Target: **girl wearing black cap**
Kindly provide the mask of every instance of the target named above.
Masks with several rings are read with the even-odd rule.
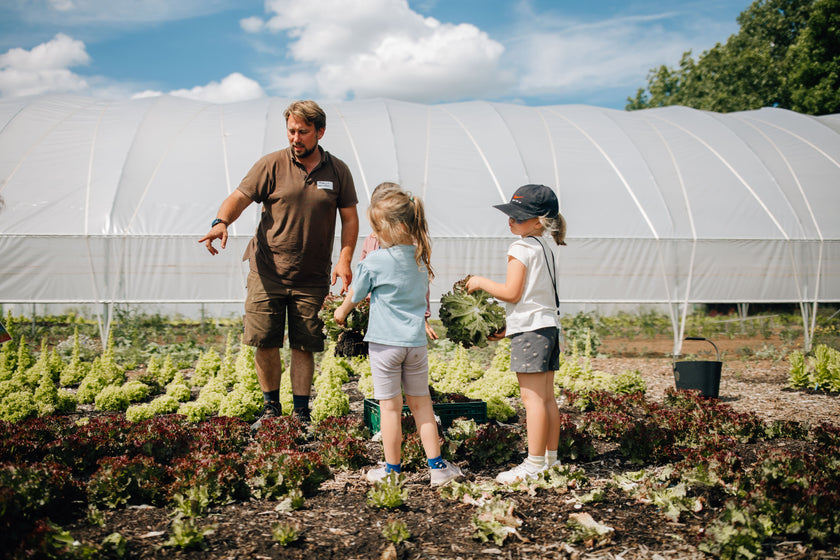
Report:
[[[555,253],[543,236],[549,233],[557,245],[565,245],[565,220],[559,212],[559,203],[555,194],[549,187],[542,185],[526,185],[517,189],[509,203],[494,206],[509,216],[509,226],[512,233],[521,237],[509,246],[506,279],[503,284],[475,275],[468,280],[466,287],[469,293],[481,288],[506,304],[506,330],[498,335],[511,338],[511,370],[516,372],[526,416],[528,457],[519,465],[496,476],[497,482],[508,484],[518,480],[533,479],[547,468],[557,464],[557,451],[560,427],[560,414],[554,394],[554,375],[559,366],[562,338],[556,288],[557,270]]]

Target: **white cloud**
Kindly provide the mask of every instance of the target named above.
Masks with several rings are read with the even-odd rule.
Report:
[[[264,27],[264,23],[262,19],[258,17],[254,16],[240,20],[240,27],[245,31],[249,33],[256,33],[262,31]]]
[[[39,45],[28,51],[21,48],[13,48],[0,56],[0,68],[16,68],[27,70],[57,69],[72,66],[88,64],[90,60],[83,43],[59,32],[51,41]]]
[[[168,0],[14,0],[9,2],[8,9],[16,11],[21,19],[31,22],[46,23],[57,23],[64,26],[82,25],[94,23],[108,23],[127,27],[149,22],[170,21],[215,13],[223,10],[237,7],[239,3],[235,0],[179,0],[175,2]]]
[[[445,24],[412,11],[405,0],[371,0],[364,2],[347,2],[343,0],[312,0],[308,2],[293,0],[267,0],[266,9],[277,15],[258,27],[253,21],[250,28],[285,33],[289,36],[289,53],[295,62],[293,73],[301,74],[301,64],[307,65],[318,90],[307,92],[326,99],[340,99],[383,96],[418,101],[455,100],[501,90],[510,76],[499,68],[499,61],[505,47],[471,24]],[[290,74],[290,67],[278,67],[271,72],[272,87],[291,82],[284,76]],[[280,95],[289,95],[290,91],[279,91]]]
[[[80,92],[88,89],[88,83],[84,78],[70,71],[70,67],[89,64],[90,60],[83,43],[59,32],[51,41],[39,45],[30,50],[14,48],[0,55],[0,97],[12,97],[41,94],[48,92]]]
[[[434,31],[422,37],[387,36],[372,52],[356,53],[343,62],[324,65],[317,75],[321,91],[338,90],[366,98],[380,96],[420,102],[443,99],[453,100],[472,97],[480,97],[502,87],[502,73],[496,65],[503,48],[497,43],[485,40],[486,36],[471,25],[460,25]]]
[[[315,74],[309,69],[297,69],[291,66],[284,68],[282,72],[274,71],[267,74],[267,89],[283,97],[298,98],[303,98],[309,96],[318,91],[318,84]]]
[[[316,97],[325,101],[359,98],[386,97],[429,103],[477,98],[524,102],[596,98],[608,91],[630,94],[645,84],[648,71],[659,64],[676,65],[682,53],[690,49],[697,55],[738,30],[736,21],[721,21],[721,5],[732,13],[731,0],[682,0],[669,5],[669,13],[642,12],[656,3],[630,3],[614,9],[624,17],[612,17],[601,10],[571,17],[563,14],[561,4],[543,0],[490,0],[484,5],[494,16],[480,18],[486,29],[459,19],[465,11],[436,0],[330,0],[265,0],[265,13],[237,21],[253,49],[246,67],[218,82],[170,92],[175,95],[219,102],[260,97],[268,93],[285,97]],[[193,18],[234,8],[242,10],[242,0],[9,0],[4,9],[35,29],[71,29],[90,44],[131,27],[141,34],[150,22]],[[0,98],[51,92],[73,92],[113,98],[153,87],[134,96],[161,95],[166,85],[75,73],[74,67],[90,63],[85,44],[62,34],[29,50],[14,48],[0,55]],[[189,64],[183,60],[173,51],[172,63]],[[418,10],[438,15],[439,19],[423,16]],[[257,75],[262,85],[242,74]],[[9,36],[6,46],[17,44]]]
[[[216,103],[225,103],[241,101],[264,97],[265,93],[262,88],[257,82],[238,73],[232,73],[219,82],[211,82],[204,86],[197,86],[190,89],[182,89],[170,91],[169,94],[174,96]],[[146,90],[133,95],[132,98],[142,98],[162,95],[161,91]]]
[[[508,45],[509,63],[519,65],[517,94],[525,96],[548,95],[567,95],[598,91],[603,88],[626,88],[628,95],[646,84],[646,76],[651,68],[664,64],[670,66],[676,65],[684,52],[694,49],[694,55],[699,55],[698,45],[709,48],[724,35],[723,26],[702,19],[685,13],[663,13],[644,16],[607,19],[589,23],[549,16],[545,14],[533,15],[519,24],[529,31],[521,34],[521,39]]]
[[[76,4],[71,0],[49,0],[49,5],[55,10],[61,12],[70,11],[74,9]]]

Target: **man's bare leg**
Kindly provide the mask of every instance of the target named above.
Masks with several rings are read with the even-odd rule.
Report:
[[[262,414],[251,426],[252,430],[258,430],[265,419],[282,415],[282,410],[279,401],[279,391],[283,367],[282,361],[278,348],[263,348],[257,347],[255,354],[255,366],[259,383],[264,395],[265,405]]]
[[[294,412],[304,420],[309,420],[309,404],[308,404],[314,373],[314,353],[297,349],[292,349],[290,371],[293,399],[296,401],[294,405]]]
[[[265,348],[257,347],[255,355],[255,362],[256,370],[260,386],[263,392],[278,390],[280,386],[283,367],[282,360],[279,352],[279,348]]]

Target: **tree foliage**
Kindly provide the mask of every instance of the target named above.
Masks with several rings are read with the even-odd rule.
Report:
[[[755,0],[737,19],[741,29],[723,44],[719,43],[695,60],[690,51],[684,53],[676,69],[664,65],[649,71],[647,87],[638,89],[635,98],[628,98],[627,111],[672,105],[681,105],[709,111],[724,112],[758,109],[764,107],[778,107],[814,115],[840,112],[840,0]]]

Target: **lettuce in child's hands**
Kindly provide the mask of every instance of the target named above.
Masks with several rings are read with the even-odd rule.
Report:
[[[446,330],[447,338],[468,348],[472,346],[485,347],[488,342],[488,336],[503,330],[506,324],[504,308],[491,297],[489,293],[483,290],[477,290],[468,294],[465,287],[470,275],[452,285],[454,290],[441,296],[440,317],[442,323]]]
[[[367,345],[363,340],[367,328],[369,316],[369,301],[366,299],[356,305],[348,315],[343,325],[336,323],[334,316],[335,309],[339,307],[344,300],[344,296],[340,295],[328,294],[319,313],[319,317],[324,324],[324,334],[327,338],[336,342],[335,355],[349,357],[367,355]]]

